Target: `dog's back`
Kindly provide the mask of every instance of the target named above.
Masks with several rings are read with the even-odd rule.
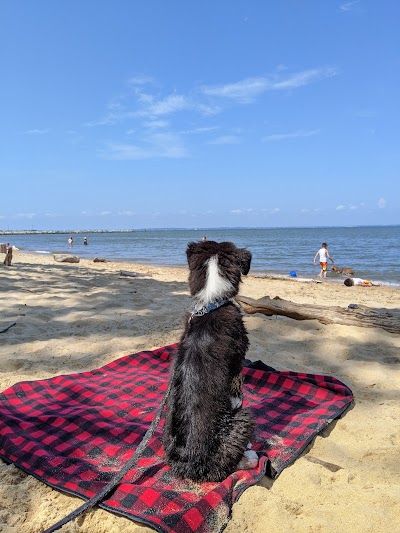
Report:
[[[240,250],[230,243],[217,244],[212,241],[201,243],[190,243],[187,252],[190,272],[189,285],[196,303],[193,314],[188,319],[181,340],[171,379],[171,390],[167,405],[167,413],[164,434],[164,443],[167,460],[176,476],[197,481],[220,481],[235,470],[253,434],[253,421],[249,411],[241,408],[241,372],[244,358],[248,345],[248,337],[239,309],[229,299],[237,294],[242,272],[247,274],[250,266],[251,254],[244,250]],[[213,311],[206,310],[211,304]]]

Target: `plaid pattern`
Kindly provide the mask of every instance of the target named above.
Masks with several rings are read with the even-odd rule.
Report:
[[[171,346],[126,356],[98,369],[73,375],[64,375],[45,380],[18,383],[0,395],[0,456],[51,486],[87,499],[99,491],[133,454],[156,413],[167,386],[170,361],[178,346]],[[253,446],[261,458],[255,470],[235,472],[221,483],[197,483],[175,479],[164,462],[164,454],[161,442],[163,419],[135,466],[112,494],[100,506],[148,525],[159,532],[214,533],[224,529],[230,517],[232,506],[245,489],[259,481],[265,473],[274,478],[300,454],[310,442],[328,423],[342,414],[352,401],[352,392],[334,377],[277,371],[259,362],[246,361],[244,372],[244,388],[245,404],[251,407],[256,419],[256,434]]]

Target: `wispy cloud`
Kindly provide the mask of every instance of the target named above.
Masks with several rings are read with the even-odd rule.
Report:
[[[181,135],[185,135],[202,134],[217,130],[220,127],[216,126],[211,126],[209,127],[200,127],[187,130],[183,130],[179,132]]]
[[[96,216],[108,216],[113,215],[113,212],[109,210],[103,210],[103,211],[96,212],[98,211],[82,211],[81,214],[83,216],[87,216],[91,217]]]
[[[154,80],[152,77],[145,75],[139,75],[133,77],[128,80],[128,85],[135,87],[150,84],[154,82]]]
[[[354,1],[347,2],[339,6],[339,10],[343,12],[348,12],[352,10],[356,4],[359,4],[360,0],[352,0]]]
[[[185,96],[173,94],[166,97],[160,100],[155,100],[150,95],[147,101],[143,102],[143,94],[142,97],[142,103],[145,104],[142,110],[137,111],[136,114],[138,116],[152,116],[156,117],[170,114],[175,113],[179,111],[186,110],[192,107],[192,105],[188,99]]]
[[[97,120],[87,122],[83,125],[86,127],[93,128],[91,127],[103,126],[114,125],[118,123],[122,120],[127,117],[126,113],[117,112],[119,113],[114,112],[110,112],[105,115]]]
[[[31,219],[35,217],[36,217],[37,214],[35,213],[17,213],[15,216],[18,218],[22,218]]]
[[[320,133],[320,130],[308,130],[310,131],[303,130],[299,130],[299,131],[288,133],[278,134],[274,134],[263,137],[262,140],[264,142],[279,141],[289,139],[297,138],[308,137],[316,135]]]
[[[333,77],[337,74],[337,70],[331,67],[324,68],[307,70],[299,73],[294,74],[286,79],[279,81],[273,82],[271,89],[274,90],[292,89],[304,86],[320,80]]]
[[[125,85],[125,91],[113,99],[106,107],[104,115],[98,120],[85,124],[90,127],[106,126],[110,129],[124,123],[124,135],[120,137],[109,136],[110,141],[103,144],[97,155],[103,158],[113,160],[142,160],[154,158],[164,158],[175,159],[187,157],[188,153],[184,141],[188,135],[212,133],[220,127],[208,125],[205,118],[214,116],[232,103],[239,105],[249,103],[268,91],[283,91],[292,90],[336,75],[337,71],[331,67],[322,67],[291,73],[286,67],[277,70],[269,76],[248,78],[230,84],[192,87],[187,94],[183,92],[163,91],[153,78],[143,75],[130,78]],[[225,136],[220,129],[219,134],[203,136],[202,141],[210,145],[236,145],[242,142],[244,136],[238,131],[230,129]],[[319,130],[300,130],[291,132],[268,135],[261,139],[265,142],[306,137],[319,134]],[[197,120],[200,115],[203,120],[200,124]]]
[[[312,208],[314,209],[306,208],[302,208],[301,210],[300,208],[300,213],[303,214],[318,214],[324,212],[326,212],[320,208]]]
[[[206,86],[202,88],[203,95],[214,96],[234,99],[244,103],[249,103],[253,101],[255,97],[266,91],[268,87],[268,80],[264,78],[251,78],[230,84],[217,86]]]
[[[213,96],[235,100],[242,103],[252,103],[256,97],[268,91],[285,90],[298,88],[326,78],[334,77],[337,73],[337,70],[331,67],[322,67],[324,68],[311,69],[285,76],[281,73],[270,77],[265,77],[249,78],[229,84],[216,86],[205,86],[201,88],[202,93],[208,96]]]
[[[22,135],[42,135],[46,134],[51,130],[47,129],[32,129],[28,130],[21,132]]]
[[[369,109],[363,109],[361,110],[355,111],[354,115],[358,118],[363,118],[368,119],[375,118],[379,115],[378,114],[375,110]]]
[[[144,123],[144,126],[151,129],[163,129],[168,127],[169,126],[169,122],[165,120],[151,120]]]
[[[253,211],[253,209],[252,208],[249,208],[245,209],[233,209],[229,212],[232,214],[237,215],[248,214],[248,213]]]
[[[219,145],[224,145],[231,144],[229,145],[235,144],[239,144],[241,141],[240,137],[233,135],[226,135],[218,137],[217,138],[208,142],[208,144]]]
[[[337,211],[350,211],[359,209],[359,206],[353,205],[346,205],[340,204],[342,205],[338,205],[336,208]]]
[[[386,207],[386,201],[382,196],[380,199],[379,197],[378,204],[378,208],[383,209]]]
[[[147,137],[141,145],[117,143],[110,143],[106,149],[99,151],[99,155],[105,159],[118,160],[140,160],[154,158],[182,158],[186,156],[186,151],[179,137],[170,133],[159,133]]]
[[[279,213],[281,209],[277,207],[273,208],[261,208],[263,209],[255,208],[239,208],[230,210],[230,214],[239,216],[244,215],[265,215],[265,214],[272,215]]]

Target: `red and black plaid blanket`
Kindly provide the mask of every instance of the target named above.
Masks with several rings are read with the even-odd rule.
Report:
[[[102,488],[134,453],[157,411],[167,386],[170,361],[178,346],[171,346],[126,356],[98,369],[77,374],[58,376],[50,379],[18,383],[0,395],[0,457],[14,464],[52,487],[74,494],[84,499],[90,498]],[[165,463],[161,440],[162,420],[137,464],[108,498],[100,506],[147,525],[160,532],[215,533],[224,529],[230,517],[232,505],[248,487],[256,483],[266,474],[274,478],[299,455],[315,436],[328,424],[343,413],[352,402],[352,392],[334,377],[291,372],[278,372],[260,362],[247,362],[244,371],[244,387],[245,405],[250,406],[256,419],[256,433],[253,446],[260,456],[258,468],[248,471],[237,471],[221,483],[195,483],[174,478]]]

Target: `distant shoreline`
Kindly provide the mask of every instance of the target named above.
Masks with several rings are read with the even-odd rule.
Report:
[[[219,227],[182,227],[172,228],[168,227],[148,228],[114,229],[67,230],[66,229],[60,230],[0,230],[0,235],[11,235],[68,234],[83,234],[124,233],[160,231],[197,231],[202,232],[213,231],[236,230],[244,231],[247,230],[251,231],[258,230],[299,229],[322,229],[353,228],[362,228],[387,227],[389,228],[400,227],[400,224],[381,224],[375,225],[368,224],[366,225],[322,226],[285,226],[245,227],[240,226],[228,227],[223,226]]]

